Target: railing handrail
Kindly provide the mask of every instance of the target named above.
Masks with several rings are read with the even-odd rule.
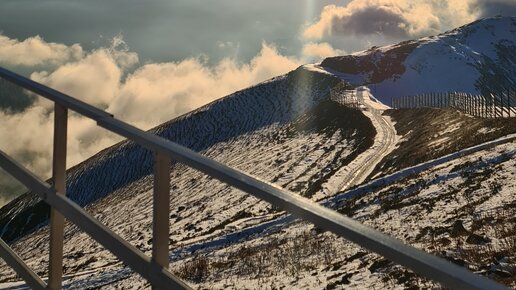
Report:
[[[334,233],[374,252],[378,253],[392,261],[399,263],[426,277],[437,281],[448,287],[455,288],[482,289],[507,289],[501,285],[487,278],[472,273],[443,259],[417,249],[360,223],[335,211],[331,210],[298,195],[218,162],[168,140],[144,131],[115,118],[108,114],[90,105],[37,83],[24,77],[0,68],[0,77],[7,79],[29,90],[42,95],[85,116],[96,120],[98,125],[131,140],[160,154],[164,154],[175,160],[207,174],[217,179],[266,201],[318,226]],[[45,185],[38,179],[4,154],[1,154],[0,165],[8,165],[7,171],[19,178],[26,178],[25,184],[31,189],[43,190],[51,206],[55,207],[73,222],[83,223],[82,219],[91,218],[86,212],[81,212],[81,208],[64,197],[57,195],[51,186]],[[134,250],[131,245],[124,241],[129,249]],[[127,264],[124,257],[116,255]],[[111,235],[107,228],[104,235]],[[100,240],[105,237],[97,236]],[[164,268],[163,272],[168,273]]]
[[[185,289],[189,289],[189,287],[168,271],[153,263],[149,257],[105,226],[99,222],[78,205],[56,191],[52,186],[41,180],[2,151],[0,151],[0,166],[19,181],[41,197],[48,204],[59,211],[69,220],[119,258],[136,272],[162,289],[168,289],[171,287]]]
[[[25,280],[28,285],[33,289],[40,289],[42,290],[46,289],[46,285],[44,281],[26,265],[22,259],[0,238],[0,256],[5,260],[7,264],[11,266],[21,278]]]
[[[30,91],[59,104],[93,120],[97,120],[104,117],[112,117],[113,115],[107,112],[89,104],[63,93],[17,74],[2,67],[0,67],[0,77]]]

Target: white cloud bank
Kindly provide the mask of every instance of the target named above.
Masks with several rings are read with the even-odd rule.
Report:
[[[302,55],[308,58],[308,59],[321,60],[327,57],[346,54],[345,51],[338,49],[334,49],[329,43],[325,42],[319,43],[310,42],[306,44],[305,44],[302,49]]]
[[[37,81],[111,112],[118,118],[131,123],[143,129],[148,129],[233,92],[292,70],[302,63],[296,58],[280,55],[274,46],[264,43],[259,53],[248,63],[243,64],[231,59],[225,59],[211,67],[203,57],[186,59],[178,62],[156,63],[145,64],[129,72],[129,68],[134,68],[138,63],[138,56],[128,50],[121,37],[114,38],[111,47],[103,48],[85,53],[79,44],[70,46],[46,42],[38,36],[20,41],[0,35],[0,66],[38,67],[47,65],[50,69],[37,71],[31,74],[31,78]],[[20,113],[0,112],[0,148],[13,156],[42,177],[49,177],[51,169],[53,117],[52,104],[39,97],[33,105]],[[94,122],[74,114],[69,114],[68,147],[68,166],[72,166],[91,156],[100,150],[120,140],[120,138],[97,127]]]
[[[480,17],[493,16],[497,14],[511,15],[516,9],[516,2],[512,0],[450,0],[446,1],[438,0],[353,0],[344,6],[328,5],[321,12],[319,20],[306,28],[302,35],[308,39],[318,39],[338,35],[381,35],[396,38],[413,38],[435,34],[473,21]]]
[[[241,89],[295,69],[301,63],[296,59],[280,55],[274,47],[263,43],[260,52],[247,64],[240,64],[231,59],[224,59],[211,68],[202,58],[192,58],[177,62],[149,64],[143,66],[130,75],[121,87],[120,92],[107,110],[118,116],[143,128],[149,128],[154,125],[164,122],[174,117],[198,107],[216,99]]]

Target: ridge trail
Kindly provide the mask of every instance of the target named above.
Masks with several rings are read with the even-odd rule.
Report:
[[[363,107],[363,112],[372,122],[377,131],[373,145],[367,150],[356,158],[348,165],[344,169],[347,173],[342,180],[339,187],[341,192],[351,187],[362,183],[371,173],[380,161],[396,147],[396,131],[390,119],[382,114],[389,107],[376,101],[372,96],[368,88],[364,87],[360,87],[355,90],[348,92],[356,94],[358,101]]]

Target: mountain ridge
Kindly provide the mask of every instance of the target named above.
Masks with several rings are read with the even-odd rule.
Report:
[[[151,132],[185,146],[213,159],[316,201],[335,195],[330,185],[338,183],[334,174],[373,146],[379,132],[362,111],[350,109],[330,98],[330,90],[343,83],[343,90],[352,96],[358,96],[362,89],[350,90],[363,76],[329,72],[322,67],[303,66],[290,73],[237,92],[156,127]],[[390,285],[436,287],[435,283],[428,281],[350,243],[305,223],[293,223],[269,235],[266,231],[234,244],[229,241],[210,252],[199,249],[189,257],[171,256],[172,270],[193,285],[201,287],[213,285],[223,288],[259,287],[264,280],[271,285],[314,288],[335,287],[341,285],[385,287]],[[440,255],[437,249],[447,249],[444,258],[459,259],[445,247],[462,242],[446,235],[457,218],[448,203],[453,202],[461,212],[460,219],[467,219],[472,205],[487,208],[492,204],[502,208],[509,204],[504,220],[511,218],[514,202],[509,199],[514,180],[502,183],[497,180],[509,176],[514,165],[514,142],[458,159],[406,178],[402,181],[343,202],[337,210],[374,228],[378,226],[385,232],[405,242]],[[147,254],[152,250],[152,154],[126,140],[105,150],[70,170],[67,184],[70,197],[106,226]],[[275,220],[282,212],[269,204],[181,164],[173,163],[171,177],[170,247],[172,252],[184,246],[194,245],[256,226]],[[66,223],[65,274],[91,272],[65,281],[68,287],[146,287],[142,281],[112,255],[73,225]],[[32,193],[28,193],[0,210],[0,233],[39,275],[46,275],[48,258],[48,228],[44,226],[48,212]],[[399,131],[403,131],[395,145],[404,146],[416,139],[440,148],[445,140],[451,149],[461,142],[460,127],[474,118],[452,109],[442,110],[428,109],[390,111]],[[505,129],[501,121],[476,120],[475,127],[484,138],[490,139],[514,130],[514,126]],[[410,134],[412,121],[404,115],[429,116],[423,129]],[[0,283],[15,281],[17,276],[0,261]],[[472,217],[464,223],[472,234],[478,230]],[[438,224],[426,219],[417,233],[418,219],[431,214]],[[506,241],[494,233],[497,229],[487,228],[486,232],[495,241]],[[445,135],[436,134],[427,128],[449,127]],[[418,47],[409,50],[397,49],[395,55],[406,53],[406,61]],[[382,171],[399,169],[401,162],[378,168]],[[490,266],[483,259],[474,265],[474,270]],[[434,237],[432,233],[439,235],[438,247],[426,241]],[[377,81],[391,73],[384,70],[376,74]],[[394,149],[388,160],[397,160],[399,154]],[[397,67],[401,74],[396,83],[403,82],[404,73]],[[475,138],[467,143],[481,142]],[[440,203],[441,194],[446,202]],[[386,77],[382,82],[393,81]]]
[[[284,76],[277,77],[246,89],[234,93],[155,127],[149,131],[195,151],[202,151],[214,144],[274,123],[285,123],[296,118],[324,99],[328,87],[324,84],[337,84],[337,79],[327,75],[308,71],[300,68]],[[125,140],[101,151],[85,161],[67,170],[67,191],[72,200],[83,206],[101,198],[107,194],[152,172],[152,156],[151,152],[129,141]],[[46,223],[49,216],[49,207],[29,192],[18,197],[0,209],[0,236],[8,241],[12,241],[21,234],[25,234]],[[259,90],[274,90],[274,85],[284,91],[285,95],[276,95],[261,102],[255,99],[261,95],[252,92]],[[306,99],[296,98],[297,94],[296,90],[311,90],[312,78],[320,78],[322,84],[314,89],[322,88],[321,94],[300,92],[301,97],[305,95]],[[86,184],[95,184],[100,191],[91,191]],[[113,167],[107,173],[102,167],[109,162]],[[261,114],[252,111],[257,108],[265,111]],[[218,124],[219,116],[223,121]],[[210,128],[210,124],[218,125]],[[296,86],[307,87],[300,89]],[[224,130],[231,127],[235,129]],[[242,105],[245,99],[246,105]],[[238,115],[244,113],[243,117]]]
[[[373,91],[376,97],[386,104],[390,104],[392,97],[403,95],[415,95],[425,93],[459,91],[473,94],[495,92],[502,92],[515,86],[516,64],[516,17],[493,17],[479,20],[440,34],[415,40],[404,41],[397,44],[371,48],[363,51],[344,56],[329,57],[322,61],[320,66],[336,72],[344,79],[357,86],[368,85]]]

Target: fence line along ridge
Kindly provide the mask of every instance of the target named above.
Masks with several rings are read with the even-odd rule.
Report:
[[[453,108],[475,117],[484,118],[505,118],[516,117],[516,89],[512,89],[497,93],[492,93],[476,95],[460,92],[428,93],[410,96],[393,97],[391,106],[395,109],[432,107],[430,108]]]

